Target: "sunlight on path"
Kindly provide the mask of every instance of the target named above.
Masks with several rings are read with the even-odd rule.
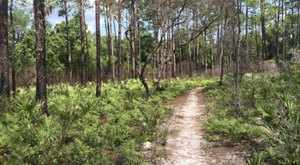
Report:
[[[243,159],[244,154],[243,149],[233,147],[229,148],[223,147],[207,147],[210,145],[205,139],[204,132],[201,127],[201,124],[203,124],[207,118],[207,112],[204,104],[203,97],[203,89],[194,89],[185,96],[178,99],[174,101],[175,107],[172,117],[166,122],[162,125],[163,129],[167,129],[169,133],[165,146],[158,146],[159,149],[167,152],[167,158],[160,158],[153,164],[172,165],[234,165],[236,164],[241,165],[246,164]]]
[[[199,90],[192,90],[189,94],[185,103],[180,110],[175,110],[169,126],[170,126],[168,130],[172,132],[167,141],[167,144],[165,148],[170,155],[168,160],[162,163],[165,164],[175,164],[179,165],[198,164],[203,164],[202,160],[204,160],[203,156],[205,153],[201,150],[201,146],[203,142],[203,136],[199,126],[199,120],[202,114],[202,109],[205,105],[198,104],[199,98],[198,100],[197,93]]]

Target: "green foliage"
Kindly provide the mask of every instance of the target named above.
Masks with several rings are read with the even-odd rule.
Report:
[[[288,72],[275,75],[265,75],[261,74],[251,75],[246,75],[241,85],[241,103],[242,107],[240,116],[236,117],[235,112],[234,96],[232,94],[235,88],[231,85],[229,77],[226,80],[224,86],[212,85],[208,87],[208,100],[210,103],[209,108],[211,109],[209,121],[206,124],[206,129],[209,133],[208,137],[212,140],[221,141],[228,139],[232,142],[238,142],[242,141],[249,144],[255,152],[249,162],[249,164],[260,164],[264,163],[271,164],[299,164],[300,156],[300,124],[300,104],[299,100],[300,80],[300,70],[293,66]]]
[[[158,124],[171,113],[171,109],[169,105],[169,101],[188,90],[203,85],[212,81],[199,79],[189,80],[174,79],[162,81],[160,91],[148,98],[144,93],[143,87],[138,80],[128,80],[120,84],[103,84],[103,93],[100,98],[95,98],[95,84],[88,84],[88,88],[82,88],[78,85],[71,86],[66,84],[48,87],[48,103],[50,116],[48,117],[41,113],[34,97],[35,92],[34,88],[21,88],[17,90],[19,94],[15,100],[0,100],[1,107],[5,107],[1,112],[0,135],[0,161],[5,164],[105,164],[141,164],[143,160],[142,148],[142,144],[147,141],[151,141],[157,136],[155,132]]]

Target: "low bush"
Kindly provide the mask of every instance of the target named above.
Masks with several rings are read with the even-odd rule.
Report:
[[[234,85],[231,78],[227,77],[226,81],[223,86],[213,84],[207,87],[208,92],[207,103],[209,101],[210,117],[206,125],[209,139],[221,142],[228,139],[233,143],[239,143],[241,142],[250,147],[254,154],[249,160],[249,164],[300,164],[300,97],[299,93],[300,89],[300,71],[298,67],[293,67],[284,73],[274,75],[262,74],[250,74],[244,78],[241,84],[241,105],[240,114],[236,114],[234,91]]]
[[[140,82],[136,80],[128,80],[121,84],[103,84],[103,92],[100,98],[96,98],[94,93],[95,85],[90,83],[87,88],[82,88],[78,85],[71,86],[66,84],[48,87],[48,102],[50,117],[40,114],[39,106],[35,101],[35,91],[33,87],[29,88],[19,88],[17,99],[6,100],[0,99],[1,110],[0,133],[0,162],[7,164],[139,164],[143,161],[142,146],[144,142],[154,140],[157,125],[171,113],[170,100],[192,88],[195,88],[210,82],[213,80],[194,79],[190,80],[173,79],[162,81],[160,90],[153,96],[147,98]]]

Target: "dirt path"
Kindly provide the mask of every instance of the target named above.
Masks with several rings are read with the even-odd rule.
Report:
[[[194,89],[187,94],[178,98],[174,102],[174,112],[170,119],[163,124],[160,129],[160,132],[167,132],[168,136],[155,142],[152,151],[152,164],[175,165],[190,165],[223,164],[241,165],[246,164],[243,158],[245,154],[243,147],[215,147],[206,141],[204,132],[201,127],[207,118],[207,111],[204,104],[203,95],[203,89]]]

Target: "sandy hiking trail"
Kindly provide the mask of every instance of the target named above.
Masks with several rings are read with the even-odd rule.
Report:
[[[174,100],[174,110],[172,116],[160,126],[160,132],[165,132],[165,139],[159,139],[152,144],[150,151],[146,152],[147,157],[151,160],[151,164],[168,165],[241,165],[246,164],[244,157],[247,155],[244,148],[240,146],[228,147],[215,147],[205,139],[205,133],[201,126],[207,119],[207,112],[204,100],[204,92],[202,88],[198,88],[190,91],[185,96],[181,96]]]

